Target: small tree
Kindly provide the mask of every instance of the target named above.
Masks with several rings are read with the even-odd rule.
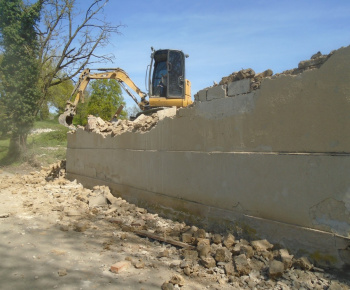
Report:
[[[40,90],[38,84],[40,69],[39,71],[37,33],[35,29],[35,25],[39,18],[43,1],[41,0],[31,5],[24,5],[22,0],[0,0],[0,45],[3,50],[3,58],[0,65],[2,86],[1,99],[1,105],[6,108],[5,117],[10,123],[11,134],[9,155],[18,156],[25,151],[26,147],[27,136],[33,125],[34,119],[34,113],[37,107],[37,103],[40,97]]]
[[[110,120],[114,115],[116,111],[120,105],[125,105],[121,89],[119,84],[116,80],[110,79],[106,79],[102,80],[96,80],[91,83],[91,92],[87,108],[87,113],[93,115],[98,116],[105,120]],[[124,110],[121,114],[121,118],[126,118],[127,113]]]

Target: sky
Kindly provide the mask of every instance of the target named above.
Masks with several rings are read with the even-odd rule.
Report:
[[[218,84],[221,78],[241,69],[251,68],[257,73],[271,68],[275,74],[296,67],[300,61],[308,59],[319,50],[325,55],[341,47],[350,45],[350,0],[344,0],[242,0],[218,0],[214,1],[204,0],[130,0],[126,1],[110,0],[103,12],[106,20],[114,25],[121,25],[120,30],[121,34],[112,36],[109,45],[98,52],[113,53],[115,57],[114,62],[103,67],[119,67],[125,70],[141,89],[145,91],[145,79],[146,67],[150,64],[151,45],[156,49],[164,49],[168,48],[181,50],[190,56],[186,61],[186,78],[192,82],[192,96],[200,90],[213,85],[214,80]],[[131,98],[124,94],[128,107],[133,104]],[[87,1],[79,1],[82,8],[87,6]]]

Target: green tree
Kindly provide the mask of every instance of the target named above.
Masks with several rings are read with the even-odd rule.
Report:
[[[2,87],[1,98],[2,105],[6,108],[6,117],[11,123],[11,134],[9,154],[13,156],[18,156],[25,151],[26,147],[27,136],[33,125],[34,119],[34,113],[37,107],[37,103],[40,98],[40,90],[38,84],[40,73],[38,57],[39,49],[37,38],[37,32],[35,26],[39,19],[42,6],[43,0],[38,1],[31,5],[25,5],[22,0],[0,0],[0,45],[3,50],[3,58],[0,66]]]
[[[91,83],[91,91],[88,103],[87,109],[87,113],[93,115],[98,116],[105,120],[109,120],[113,117],[120,105],[126,106],[123,98],[121,89],[119,84],[116,80],[110,79],[104,79],[102,80],[96,80]],[[124,110],[121,114],[121,118],[126,118],[127,114]]]

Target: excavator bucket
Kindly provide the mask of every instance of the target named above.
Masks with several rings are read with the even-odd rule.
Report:
[[[60,124],[66,127],[70,127],[72,125],[73,119],[76,113],[76,108],[71,102],[67,102],[67,104],[64,113],[63,113],[59,116],[58,120]]]

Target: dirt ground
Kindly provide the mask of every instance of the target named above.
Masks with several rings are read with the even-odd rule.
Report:
[[[103,186],[90,190],[77,183],[65,180],[63,165],[57,164],[49,168],[25,174],[0,170],[0,289],[7,289],[253,289],[349,289],[350,282],[314,267],[309,262],[295,259],[283,249],[274,249],[273,245],[259,248],[255,242],[249,243],[225,234],[219,235],[206,232],[193,226],[165,219],[111,195],[108,188]],[[168,243],[138,235],[137,231],[143,231],[167,239]],[[257,241],[264,245],[269,245],[268,241]]]

